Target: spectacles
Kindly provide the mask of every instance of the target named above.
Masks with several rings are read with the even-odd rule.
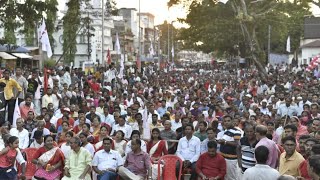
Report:
[[[295,144],[283,144],[286,146],[292,146],[290,147],[297,145]]]

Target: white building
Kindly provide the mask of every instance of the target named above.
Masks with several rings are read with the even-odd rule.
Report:
[[[95,35],[90,37],[90,49],[88,46],[88,39],[87,35],[83,33],[79,33],[76,38],[77,44],[77,51],[75,55],[75,58],[73,66],[79,68],[77,67],[82,67],[83,62],[87,61],[91,61],[97,64],[101,64],[102,65],[106,64],[107,58],[107,54],[108,48],[112,54],[113,48],[111,31],[114,27],[113,21],[113,17],[104,16],[104,49],[102,49],[102,13],[101,9],[93,9],[87,10],[89,9],[82,8],[81,15],[82,18],[88,17],[91,19],[90,28],[90,33]],[[60,59],[63,53],[63,31],[62,24],[58,24],[59,30],[53,34],[55,40],[54,45],[54,54],[53,58],[56,60]],[[84,27],[79,32],[87,31],[87,26],[80,25],[80,27]],[[91,55],[89,58],[89,49],[91,51]],[[66,11],[61,11],[62,13],[66,13]],[[64,58],[62,56],[61,60],[62,62]]]

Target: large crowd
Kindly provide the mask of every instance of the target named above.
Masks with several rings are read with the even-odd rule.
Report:
[[[30,178],[30,170],[32,179],[43,180],[87,180],[91,179],[106,180],[125,179],[138,180],[162,177],[167,165],[163,159],[166,155],[174,155],[178,160],[171,170],[177,179],[188,177],[192,180],[262,180],[293,179],[318,180],[320,176],[320,82],[320,68],[307,72],[304,66],[295,66],[284,64],[266,67],[267,76],[263,76],[253,65],[247,68],[209,67],[195,67],[180,69],[159,69],[157,65],[145,65],[141,70],[128,66],[120,76],[113,63],[105,67],[96,67],[94,72],[85,72],[81,69],[61,66],[45,69],[26,69],[17,67],[13,70],[4,69],[0,75],[0,179],[7,180]]]

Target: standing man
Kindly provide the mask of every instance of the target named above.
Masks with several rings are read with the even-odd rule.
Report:
[[[257,164],[253,167],[247,169],[244,173],[242,180],[257,180],[257,179],[261,180],[265,180],[278,179],[278,178],[280,175],[278,171],[272,168],[268,165],[266,164],[268,159],[269,153],[269,151],[267,147],[263,146],[260,146],[255,149],[255,158],[257,162]]]
[[[124,166],[119,167],[119,173],[118,171],[119,176],[120,176],[125,179],[136,180],[145,180],[151,167],[151,162],[149,154],[146,153],[141,150],[141,141],[140,139],[136,139],[131,141],[131,147],[132,151],[128,153],[128,154],[125,161]]]
[[[94,156],[92,164],[93,168],[93,169],[98,175],[98,180],[111,180],[116,179],[118,170],[119,167],[123,165],[123,160],[121,156],[118,152],[119,151],[111,150],[111,146],[113,142],[110,138],[104,138],[103,141],[103,145],[104,149],[98,151]]]
[[[226,162],[222,155],[220,155],[217,151],[217,143],[214,141],[209,141],[207,145],[208,149],[208,151],[203,154],[199,157],[199,159],[196,164],[196,170],[197,174],[201,177],[202,180],[208,179],[215,180],[223,180],[226,173]]]
[[[227,172],[225,178],[225,180],[233,180],[238,179],[238,175],[239,169],[237,159],[237,154],[236,149],[239,143],[239,141],[241,137],[241,132],[234,128],[233,124],[232,117],[226,114],[223,118],[223,124],[225,128],[225,132],[224,130],[223,135],[219,140],[218,138],[218,142],[221,146],[220,147],[220,151],[223,156],[226,160],[227,168]]]
[[[279,166],[279,171],[281,175],[290,175],[295,177],[299,176],[299,165],[305,160],[301,154],[296,151],[296,139],[292,136],[287,136],[282,139],[282,143],[284,147],[285,151],[280,155]]]
[[[176,134],[171,128],[171,122],[170,120],[166,120],[164,123],[164,131],[163,129],[160,133],[160,137],[164,140],[176,140],[177,136],[176,138]],[[175,152],[175,147],[176,143],[175,142],[171,142],[167,141],[168,145],[168,153],[170,154],[174,154]]]
[[[85,148],[81,147],[81,143],[80,138],[76,137],[72,137],[70,141],[70,145],[72,150],[67,158],[65,162],[64,175],[65,176],[61,179],[64,180],[91,180],[91,177],[89,173],[91,168],[91,164],[92,158],[90,153]]]
[[[6,85],[4,82],[0,82],[0,124],[4,123],[5,121],[5,117],[6,109],[5,111],[6,105],[6,100],[4,94],[4,89]]]
[[[275,143],[275,142],[271,140],[266,137],[267,133],[267,127],[262,125],[258,125],[255,130],[256,139],[259,141],[256,145],[255,148],[259,147],[260,146],[264,146],[268,148],[269,152],[268,159],[266,164],[273,168],[277,168],[277,163],[279,155],[280,150],[279,152],[278,146]]]
[[[5,83],[6,85],[4,89],[4,95],[6,102],[7,107],[8,105],[7,113],[8,111],[8,120],[12,125],[13,120],[13,116],[15,105],[16,98],[19,96],[22,91],[22,89],[18,83],[17,82],[17,81],[11,78],[10,77],[10,73],[7,69],[3,72],[4,78],[1,78],[0,81],[1,82]],[[14,94],[13,89],[16,88],[18,92],[16,93],[18,94]]]
[[[15,70],[15,75],[12,76],[13,79],[17,81],[20,86],[23,90],[22,91],[19,95],[18,97],[18,101],[19,105],[23,100],[24,102],[26,92],[28,87],[28,82],[24,76],[22,76],[22,69],[19,67],[18,66]],[[15,89],[15,94],[17,93]]]
[[[239,166],[242,170],[244,172],[249,168],[255,166],[256,161],[254,156],[255,150],[255,146],[257,143],[256,137],[255,134],[255,129],[254,125],[248,124],[246,124],[244,128],[245,134],[245,136],[240,139],[240,143],[237,148],[238,158],[238,162]]]
[[[191,124],[187,124],[184,129],[185,133],[185,136],[180,139],[178,145],[177,150],[176,152],[177,156],[181,158],[183,162],[183,168],[190,168],[191,166],[191,179],[197,179],[196,166],[196,162],[199,158],[200,154],[200,143],[201,145],[200,139],[193,135],[194,129],[193,125]],[[176,174],[178,174],[178,171],[180,166],[178,163],[176,169]]]

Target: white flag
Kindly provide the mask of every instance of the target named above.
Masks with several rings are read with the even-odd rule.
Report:
[[[42,50],[47,52],[47,55],[49,59],[52,55],[52,51],[50,43],[49,38],[47,31],[46,24],[45,25],[45,21],[44,18],[41,26],[40,29],[40,34],[39,39],[42,44]]]
[[[149,50],[150,55],[153,56],[155,55],[153,46],[152,42],[151,42]]]
[[[121,54],[120,42],[119,41],[118,33],[116,33],[116,45],[115,43],[116,47],[117,54]]]
[[[174,45],[172,45],[172,50],[171,51],[172,55],[172,59],[173,59],[175,55],[174,54]]]
[[[289,35],[287,41],[286,50],[287,52],[291,52],[291,46],[290,37]]]
[[[121,55],[120,64],[120,71],[118,77],[118,78],[123,79],[124,74],[123,76],[124,72],[124,55]]]
[[[225,4],[230,0],[218,0],[221,2]]]
[[[15,129],[16,127],[16,120],[19,118],[21,118],[21,115],[19,106],[18,99],[16,99],[15,108],[14,107],[13,121],[12,125]]]

